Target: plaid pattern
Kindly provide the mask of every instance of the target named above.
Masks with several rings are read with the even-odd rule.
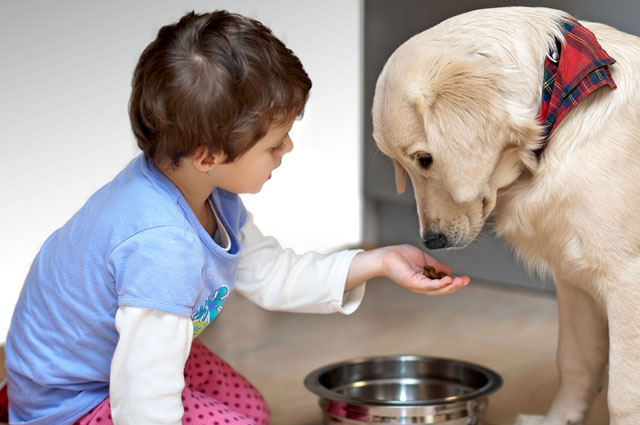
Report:
[[[594,34],[575,20],[561,22],[564,38],[562,52],[558,51],[559,59],[556,63],[548,57],[545,62],[544,79],[542,94],[542,101],[538,116],[540,122],[544,127],[544,143],[536,152],[538,159],[545,149],[547,140],[555,127],[578,102],[601,86],[608,85],[612,88],[617,88],[607,67],[615,62],[599,44]]]

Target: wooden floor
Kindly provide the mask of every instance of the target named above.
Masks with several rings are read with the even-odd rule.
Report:
[[[320,366],[361,356],[397,354],[414,354],[453,358],[477,363],[495,370],[504,378],[503,388],[489,398],[489,407],[485,416],[485,425],[511,425],[517,413],[544,414],[553,398],[557,384],[555,357],[557,330],[557,308],[555,298],[550,295],[511,289],[483,283],[473,283],[457,293],[443,297],[428,297],[410,293],[383,279],[368,282],[366,294],[361,307],[352,315],[315,315],[264,311],[237,295],[232,295],[219,318],[200,336],[201,340],[257,386],[271,407],[273,425],[321,425],[321,414],[316,397],[303,386],[303,379],[308,373]],[[592,407],[587,425],[608,425],[606,398],[603,392]]]

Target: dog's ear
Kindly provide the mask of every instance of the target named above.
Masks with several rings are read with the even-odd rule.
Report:
[[[406,172],[404,168],[398,161],[394,159],[393,162],[395,171],[395,175],[396,189],[399,194],[404,193],[406,186]]]
[[[413,107],[417,113],[422,119],[424,121],[428,116],[432,105],[434,101],[433,97],[428,91],[423,93],[419,93],[415,94],[412,100]]]

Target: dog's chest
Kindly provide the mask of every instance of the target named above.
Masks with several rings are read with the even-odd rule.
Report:
[[[611,270],[613,265],[627,262],[638,246],[638,239],[630,227],[621,225],[620,203],[608,202],[604,203],[596,199],[586,186],[582,187],[574,186],[569,190],[567,182],[557,179],[554,183],[544,186],[542,182],[521,181],[516,184],[499,197],[495,212],[495,227],[498,234],[511,244],[522,259],[532,265],[552,268],[556,274],[587,280]]]
[[[551,187],[541,190],[539,185],[533,185],[529,182],[520,182],[515,185],[500,198],[495,211],[495,226],[497,233],[513,246],[521,258],[531,263],[548,265],[557,270],[569,263],[583,267],[584,263],[588,263],[587,255],[589,242],[582,239],[576,225],[572,211],[576,210],[572,200]]]
[[[563,232],[562,226],[559,226],[558,217],[550,218],[548,211],[536,211],[536,213],[528,213],[514,209],[505,216],[500,216],[496,217],[496,229],[499,235],[508,241],[518,252],[521,255],[528,259],[544,260],[547,264],[550,256],[549,253],[553,252],[553,257],[557,257],[560,253],[558,242],[558,234]]]

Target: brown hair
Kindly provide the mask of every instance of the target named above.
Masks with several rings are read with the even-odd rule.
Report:
[[[143,52],[134,71],[129,109],[131,125],[140,149],[158,165],[169,158],[173,166],[177,166],[180,159],[193,153],[195,149],[202,146],[208,148],[211,153],[224,153],[228,162],[232,162],[248,150],[265,135],[272,124],[281,124],[302,114],[311,88],[311,82],[300,61],[270,30],[258,21],[225,11],[217,11],[204,14],[187,13],[177,23],[161,27],[156,38]]]

